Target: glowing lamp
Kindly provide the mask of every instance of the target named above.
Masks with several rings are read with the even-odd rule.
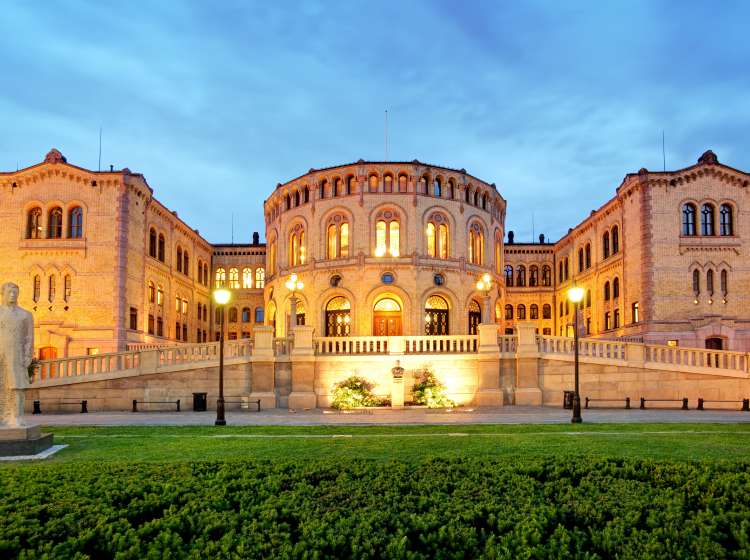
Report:
[[[231,292],[227,289],[220,288],[213,291],[213,296],[214,300],[217,305],[226,305],[230,301],[231,297]]]
[[[285,287],[291,292],[299,291],[304,288],[304,283],[300,280],[298,280],[298,276],[295,274],[291,274],[289,278],[285,283]]]
[[[574,286],[568,290],[567,295],[568,299],[573,303],[577,303],[581,302],[584,296],[584,289],[580,287],[576,287]]]

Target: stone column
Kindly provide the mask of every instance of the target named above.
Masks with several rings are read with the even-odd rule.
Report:
[[[493,323],[483,323],[478,326],[479,343],[477,355],[478,367],[478,384],[476,398],[476,406],[491,406],[498,407],[504,404],[503,392],[500,386],[500,350],[498,344],[498,336],[497,325]]]
[[[290,319],[289,321],[290,329],[292,332],[297,325],[297,301],[298,299],[293,291],[290,300]]]
[[[251,391],[247,400],[251,401],[260,400],[261,409],[276,408],[277,404],[275,389],[275,364],[273,346],[274,333],[272,326],[260,326],[254,328],[254,342],[251,362],[252,372],[250,381]]]
[[[536,340],[535,323],[530,321],[521,321],[516,323],[517,334],[516,367],[515,405],[542,406],[542,392],[539,385],[539,352]]]
[[[290,409],[310,409],[317,407],[317,397],[314,391],[315,371],[315,359],[313,343],[313,326],[297,326],[293,328],[294,343],[291,355],[291,392],[289,396],[288,405]]]

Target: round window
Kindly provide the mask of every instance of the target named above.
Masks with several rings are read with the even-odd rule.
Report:
[[[390,272],[385,272],[387,273],[383,273],[381,277],[381,281],[385,284],[391,284],[393,283],[395,279],[394,275]]]
[[[341,284],[342,278],[340,275],[332,275],[330,279],[330,285],[333,287],[337,287]]]
[[[437,286],[441,286],[445,284],[445,279],[443,275],[441,274],[435,274],[433,278],[434,284]]]

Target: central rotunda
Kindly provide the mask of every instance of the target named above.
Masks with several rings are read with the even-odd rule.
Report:
[[[266,318],[279,337],[288,334],[292,309],[296,306],[296,323],[310,325],[322,337],[475,334],[478,323],[495,321],[502,299],[503,244],[506,203],[493,184],[489,184],[460,169],[452,169],[418,162],[360,162],[314,170],[277,187],[264,204],[267,246]],[[295,274],[303,288],[290,291],[288,279]],[[488,289],[478,290],[476,280],[489,275]]]

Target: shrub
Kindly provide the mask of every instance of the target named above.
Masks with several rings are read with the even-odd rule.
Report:
[[[445,392],[446,388],[435,376],[431,370],[425,369],[422,373],[418,382],[413,385],[412,390],[413,399],[415,404],[425,405],[429,408],[436,408],[451,407],[455,406],[455,402],[448,398]]]
[[[373,393],[374,384],[359,376],[350,376],[350,377],[338,383],[334,386],[332,408],[339,409],[351,409],[361,407],[372,407],[381,405],[382,401],[376,397]]]

